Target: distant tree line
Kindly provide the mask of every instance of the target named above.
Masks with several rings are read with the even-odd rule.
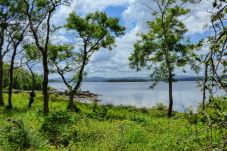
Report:
[[[33,86],[32,75],[29,71],[23,68],[17,68],[19,69],[15,69],[14,73],[13,82],[12,80],[13,86],[12,84],[13,89],[20,90],[31,90]],[[5,64],[4,63],[4,67],[3,84],[3,88],[6,89],[9,87],[9,65]],[[34,88],[37,90],[42,90],[42,76],[36,73],[35,74],[35,79]]]

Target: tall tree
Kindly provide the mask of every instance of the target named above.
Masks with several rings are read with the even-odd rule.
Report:
[[[213,6],[215,11],[213,13],[212,11],[211,22],[212,26],[207,28],[212,28],[213,32],[207,39],[202,41],[204,46],[209,47],[209,51],[206,51],[206,52],[196,56],[197,58],[197,66],[193,66],[199,69],[201,65],[204,65],[204,79],[201,84],[201,82],[200,81],[200,86],[202,86],[203,96],[203,103],[202,101],[203,109],[204,112],[205,108],[205,103],[207,96],[207,90],[209,93],[210,99],[212,99],[214,92],[213,93],[214,87],[222,89],[226,94],[227,92],[227,83],[226,79],[227,67],[227,59],[226,61],[227,53],[227,31],[226,22],[227,6],[227,2],[222,0],[216,0],[213,2]]]
[[[48,50],[51,32],[51,18],[56,10],[56,8],[62,5],[68,5],[68,0],[28,0],[23,0],[25,1],[27,10],[26,15],[28,18],[30,28],[31,32],[33,35],[35,43],[38,49],[41,53],[42,54],[43,74],[43,99],[44,103],[43,105],[44,111],[44,115],[48,114],[49,110],[48,103],[49,98],[48,93],[48,76],[49,72],[48,63]]]
[[[12,54],[11,55],[10,65],[9,72],[9,78],[8,97],[8,104],[7,108],[10,109],[12,109],[12,96],[13,82],[14,68],[16,56],[18,53],[19,47],[23,40],[25,36],[26,32],[28,28],[28,24],[25,15],[24,3],[23,0],[19,0],[13,5],[19,6],[16,8],[15,15],[13,22],[14,22],[9,28],[7,31],[7,37],[8,35],[11,42],[11,47],[8,48],[11,49]]]
[[[68,108],[71,110],[75,109],[76,107],[73,102],[74,95],[79,89],[85,73],[85,66],[88,64],[89,60],[94,53],[102,48],[105,48],[111,50],[115,43],[115,38],[124,34],[125,28],[119,25],[119,18],[108,17],[105,13],[101,12],[94,12],[96,13],[91,13],[82,18],[75,13],[71,13],[69,17],[65,26],[68,30],[72,30],[76,32],[78,36],[82,41],[82,47],[74,48],[77,50],[70,50],[68,46],[61,46],[58,48],[55,46],[50,46],[52,49],[52,55],[50,58],[54,66],[55,71],[61,76],[63,81],[68,88],[70,92],[70,96]],[[74,76],[70,80],[66,80],[65,73],[73,72]]]
[[[6,34],[5,36],[6,31],[10,25],[13,19],[15,10],[14,8],[15,8],[14,4],[15,0],[0,0],[0,106],[2,106],[4,105],[3,92],[3,60],[8,51],[7,47],[8,48],[10,44],[9,40],[8,43],[9,44],[6,44],[8,39],[6,39]],[[5,49],[4,46],[4,45],[7,45]]]
[[[184,36],[187,30],[183,22],[178,18],[186,14],[190,11],[181,7],[182,5],[178,3],[174,0],[154,0],[155,4],[157,4],[158,9],[153,12],[155,19],[147,23],[149,24],[150,30],[147,34],[141,34],[141,39],[137,41],[134,45],[134,51],[131,55],[129,59],[130,65],[131,68],[135,68],[140,71],[143,68],[151,69],[153,67],[154,71],[151,76],[154,81],[153,86],[155,86],[159,80],[164,80],[168,81],[169,93],[169,103],[168,114],[169,118],[172,114],[173,102],[173,91],[174,71],[177,66],[182,67],[187,64],[190,59],[190,50],[193,45],[191,45],[189,40]]]

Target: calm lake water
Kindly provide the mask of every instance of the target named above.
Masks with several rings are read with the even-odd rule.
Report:
[[[160,102],[168,106],[168,84],[163,82],[159,83],[154,89],[150,89],[151,82],[83,82],[81,89],[84,91],[88,90],[93,93],[98,94],[102,104],[125,105],[140,107],[151,107]],[[177,82],[173,84],[174,109],[178,111],[184,111],[182,106],[187,107],[192,106],[196,109],[197,105],[202,99],[202,94],[200,90],[197,86],[195,82],[187,81],[180,81],[182,82]],[[65,84],[57,82],[55,83],[49,83],[49,85],[57,89],[62,90],[66,89]],[[219,91],[215,95],[223,95],[223,93]]]

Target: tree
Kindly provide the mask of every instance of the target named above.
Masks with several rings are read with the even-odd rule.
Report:
[[[37,49],[38,48],[34,45],[24,44],[23,47],[25,55],[26,62],[25,60],[25,62],[26,66],[30,72],[32,81],[32,83],[30,95],[29,103],[28,107],[31,108],[34,101],[35,93],[36,86],[38,81],[37,77],[34,71],[33,72],[33,67],[40,62],[41,58],[41,55]]]
[[[203,112],[205,109],[205,103],[207,96],[207,91],[209,92],[210,98],[211,100],[213,97],[214,92],[213,91],[215,87],[217,87],[227,93],[227,83],[226,79],[227,67],[227,62],[226,58],[227,54],[227,30],[225,20],[226,15],[227,11],[227,2],[226,2],[222,0],[215,0],[213,3],[213,7],[215,8],[215,12],[212,13],[211,20],[213,32],[207,39],[202,41],[203,46],[206,46],[205,45],[209,47],[209,51],[201,55],[197,55],[197,65],[193,66],[201,69],[200,65],[204,65],[204,79],[200,85],[201,86],[202,86],[203,95],[203,99],[202,103],[203,107]]]
[[[6,31],[12,22],[13,17],[14,19],[15,11],[15,7],[17,7],[18,6],[13,4],[17,4],[15,0],[0,0],[0,106],[2,106],[4,105],[3,92],[3,60],[8,51],[7,47],[8,48],[10,44],[10,42],[6,43],[8,42],[5,41],[9,39],[6,39],[6,34],[5,36]],[[6,48],[4,48],[4,45],[6,45]]]
[[[49,72],[48,63],[48,50],[51,32],[51,18],[55,11],[57,7],[61,6],[62,5],[68,5],[68,0],[33,0],[29,1],[27,0],[23,0],[25,1],[27,10],[26,15],[28,19],[31,32],[34,38],[35,43],[38,49],[41,53],[42,54],[43,74],[43,96],[44,106],[43,104],[44,111],[44,115],[48,114],[49,110],[48,103],[49,99],[48,92],[48,76]]]
[[[190,11],[181,7],[183,5],[177,5],[176,0],[153,0],[157,4],[158,10],[153,12],[155,19],[147,23],[149,24],[150,30],[147,34],[141,34],[141,39],[137,41],[134,45],[134,50],[129,58],[130,66],[131,68],[135,68],[139,71],[143,68],[151,69],[152,67],[154,70],[151,76],[153,81],[154,81],[153,86],[155,86],[159,80],[164,80],[168,81],[169,89],[169,101],[168,116],[170,117],[172,114],[173,103],[172,86],[174,79],[174,71],[176,67],[182,67],[186,65],[190,59],[190,49],[194,46],[190,44],[190,40],[185,37],[187,30],[183,22],[178,18],[186,14]]]
[[[28,25],[25,15],[25,11],[23,5],[23,0],[19,0],[16,5],[15,3],[13,4],[18,6],[15,10],[15,16],[13,19],[13,23],[9,28],[7,31],[7,37],[8,35],[11,42],[11,47],[8,47],[8,49],[12,49],[12,53],[10,63],[9,74],[9,78],[8,97],[8,104],[7,108],[10,109],[12,109],[12,95],[13,81],[14,67],[16,55],[18,54],[18,49],[24,38],[27,30],[28,29]]]
[[[70,92],[70,96],[68,108],[71,110],[75,109],[76,107],[73,102],[74,96],[78,90],[80,86],[84,76],[85,72],[85,66],[88,64],[89,60],[94,53],[102,48],[105,48],[111,50],[115,43],[115,38],[124,34],[125,28],[119,25],[119,18],[107,17],[106,13],[100,12],[94,12],[96,13],[91,13],[87,15],[83,18],[74,13],[70,14],[67,20],[67,24],[65,26],[68,30],[72,30],[76,32],[78,36],[82,41],[82,47],[76,48],[77,50],[70,49],[70,46],[64,45],[59,47],[53,46],[49,46],[53,49],[51,59],[52,63],[55,67],[54,70],[62,77],[63,81],[68,88]],[[66,80],[65,74],[72,72],[75,74],[70,80]]]

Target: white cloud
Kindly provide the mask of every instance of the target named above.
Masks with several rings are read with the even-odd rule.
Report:
[[[187,27],[189,31],[189,33],[187,34],[192,35],[198,33],[202,33],[208,30],[208,29],[203,27],[207,24],[209,25],[210,21],[211,13],[209,13],[213,10],[212,5],[212,0],[202,0],[200,3],[192,4],[185,5],[187,6],[185,7],[190,9],[190,12],[188,16],[183,20]]]
[[[116,39],[117,47],[110,52],[105,50],[101,50],[92,57],[91,61],[86,68],[88,72],[88,76],[102,76],[106,77],[135,76],[147,76],[149,72],[145,72],[147,71],[137,73],[128,67],[128,58],[133,50],[133,43],[138,39],[137,34],[140,32],[147,32],[149,29],[147,25],[147,21],[152,20],[151,10],[145,6],[141,4],[136,0],[78,0],[73,2],[70,7],[61,7],[57,12],[54,17],[54,21],[56,24],[63,25],[65,22],[65,20],[70,12],[75,11],[82,15],[84,15],[89,12],[93,12],[97,10],[102,11],[109,7],[127,6],[123,12],[120,17],[124,20],[125,26],[127,27],[127,31],[125,35]],[[203,33],[208,29],[203,29],[205,24],[209,23],[211,14],[207,11],[212,9],[212,5],[211,0],[204,0],[198,4],[194,4],[186,5],[186,7],[191,9],[190,14],[183,19],[189,31],[188,35],[193,35],[197,33]],[[59,38],[64,41],[71,39],[63,31]],[[177,74],[182,74],[181,70],[177,70]],[[66,38],[63,38],[65,34]],[[146,2],[148,0],[143,0]],[[193,72],[188,72],[191,74]]]

